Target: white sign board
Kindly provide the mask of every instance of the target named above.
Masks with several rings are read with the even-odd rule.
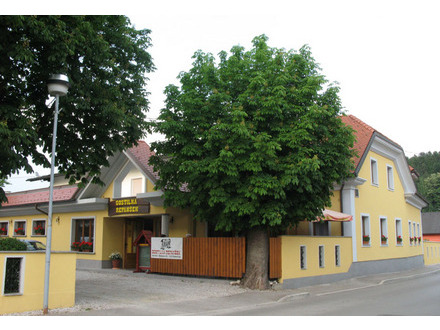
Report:
[[[162,259],[183,259],[183,238],[167,237],[151,237],[151,258]]]

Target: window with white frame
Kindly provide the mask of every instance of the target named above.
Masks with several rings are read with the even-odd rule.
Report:
[[[2,221],[4,222],[0,222],[0,236],[8,236],[9,222],[7,221]]]
[[[15,220],[14,223],[14,236],[26,236],[26,220]]]
[[[335,264],[338,268],[341,264],[340,253],[340,247],[339,245],[335,245]]]
[[[32,236],[45,236],[46,234],[46,220],[44,219],[35,219],[33,220],[32,221]]]
[[[402,223],[401,219],[395,219],[396,235],[396,244],[401,245],[403,241],[402,232]]]
[[[415,246],[418,240],[416,234],[417,236],[416,228],[416,224],[417,223],[413,222],[413,234],[414,242]]]
[[[323,245],[319,245],[318,249],[319,257],[319,266],[320,268],[324,268],[325,267],[325,263],[324,259],[325,261],[324,247]]]
[[[421,236],[420,229],[420,225],[421,224],[417,223],[417,233],[419,245],[421,242]]]
[[[362,242],[364,246],[369,246],[371,237],[370,236],[370,219],[369,215],[361,215],[361,226],[362,234],[361,232],[362,238]]]
[[[304,270],[307,268],[307,261],[306,250],[306,246],[300,246],[300,267],[303,271]]]
[[[372,184],[377,186],[379,184],[378,179],[378,167],[377,160],[370,158],[371,176],[371,182]]]
[[[388,237],[387,218],[385,217],[380,217],[380,229],[381,241],[381,245],[387,245],[388,243]]]
[[[410,244],[411,246],[413,242],[412,228],[411,221],[408,221],[408,232]]]
[[[388,189],[394,191],[394,182],[393,171],[393,167],[389,165],[387,165],[387,181]]]
[[[3,295],[18,295],[23,294],[23,290],[24,284],[23,286],[24,276],[24,257],[18,256],[5,256],[5,265],[3,285]]]

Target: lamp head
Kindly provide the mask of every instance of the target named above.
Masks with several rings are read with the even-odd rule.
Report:
[[[57,95],[61,96],[65,96],[67,93],[70,86],[69,80],[67,76],[68,75],[60,74],[52,74],[49,79],[47,84],[48,88],[48,91],[51,96],[55,96]]]

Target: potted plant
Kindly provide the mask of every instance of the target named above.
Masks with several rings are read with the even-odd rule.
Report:
[[[93,250],[93,243],[89,242],[81,241],[79,245],[79,251],[84,252],[92,252]]]
[[[421,237],[418,237],[418,241],[420,245],[421,242]]]
[[[71,245],[71,249],[74,251],[79,251],[80,249],[80,242],[73,242]]]
[[[383,235],[382,234],[381,239],[382,244],[386,244],[387,243],[387,239],[389,239],[385,236]]]
[[[368,244],[370,240],[370,236],[368,235],[363,235],[363,243]]]
[[[5,227],[1,227],[0,230],[0,235],[7,235],[7,229]]]
[[[403,237],[399,236],[397,238],[397,243],[400,244],[402,243],[402,238]]]
[[[117,251],[113,252],[109,255],[109,259],[112,261],[112,269],[118,269],[120,268],[120,264],[122,259],[122,255]]]
[[[408,239],[410,240],[410,244],[412,244],[412,243],[414,239],[415,238],[411,237]]]
[[[44,235],[44,231],[45,231],[44,227],[42,225],[38,225],[33,228],[34,230],[35,235]]]
[[[21,236],[25,235],[24,229],[22,228],[18,228],[14,230],[16,236],[17,235]]]

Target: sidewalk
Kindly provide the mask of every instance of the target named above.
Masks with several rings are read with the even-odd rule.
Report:
[[[210,315],[219,310],[226,311],[255,306],[303,299],[308,296],[321,296],[340,291],[355,290],[383,284],[389,281],[396,281],[403,280],[416,276],[421,276],[440,271],[440,264],[403,272],[372,275],[354,278],[328,284],[318,285],[296,289],[282,289],[281,284],[276,284],[272,290],[262,291],[253,291],[230,285],[229,280],[185,277],[138,273],[134,273],[124,270],[101,270],[77,271],[77,306],[70,309],[50,311],[50,315],[81,315],[86,316],[97,315],[108,316],[153,315],[157,316],[176,315],[191,315],[195,316]],[[87,285],[91,278],[95,279]],[[108,289],[113,287],[114,291]]]

